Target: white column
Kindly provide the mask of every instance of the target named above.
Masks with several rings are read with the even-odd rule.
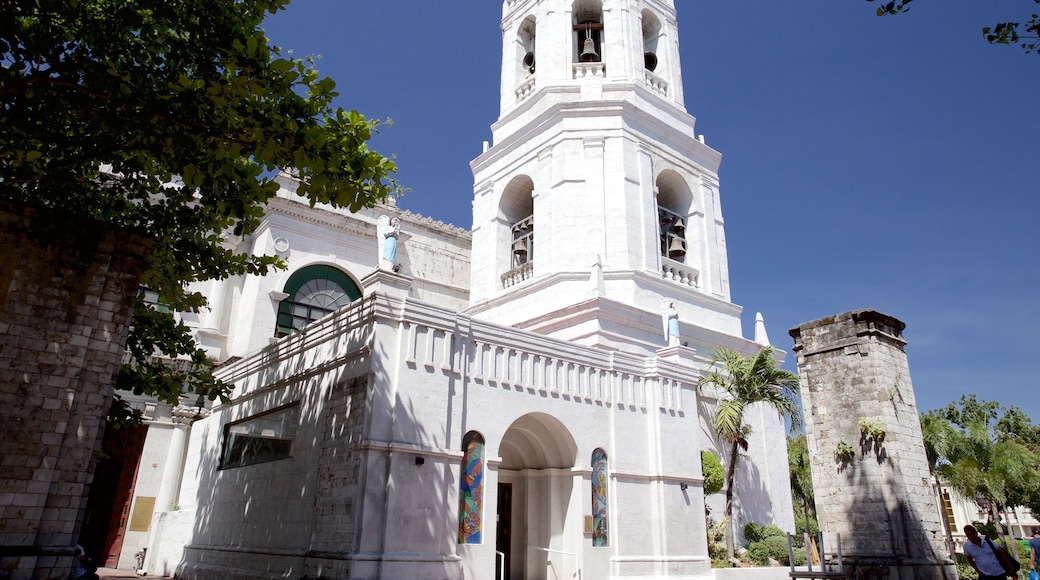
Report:
[[[172,428],[171,437],[159,490],[155,505],[156,511],[171,511],[179,495],[181,477],[184,466],[185,455],[187,447],[187,436],[190,426],[180,423],[176,417]]]

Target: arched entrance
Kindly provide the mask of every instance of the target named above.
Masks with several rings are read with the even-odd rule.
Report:
[[[569,431],[558,419],[547,414],[533,413],[519,418],[510,426],[503,437],[499,453],[502,460],[498,470],[499,492],[496,550],[506,554],[506,576],[501,580],[539,580],[551,578],[573,578],[578,569],[582,536],[581,510],[575,496],[580,490],[581,475],[575,471],[577,447]]]

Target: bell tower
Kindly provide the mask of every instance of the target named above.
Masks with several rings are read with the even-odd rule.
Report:
[[[475,179],[470,311],[474,316],[608,348],[649,348],[655,344],[654,318],[664,303],[675,302],[685,327],[691,323],[716,333],[740,336],[739,307],[730,303],[727,259],[717,171],[722,157],[694,134],[695,119],[685,111],[674,0],[504,0],[500,116],[493,126],[493,145],[471,163]],[[645,319],[645,336],[633,339],[632,318]]]

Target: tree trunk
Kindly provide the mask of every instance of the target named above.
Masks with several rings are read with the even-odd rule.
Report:
[[[1021,561],[1018,548],[1018,542],[1014,539],[1014,535],[1010,529],[1010,525],[1011,521],[1006,506],[1001,505],[999,509],[1003,516],[1003,521],[1007,522],[1004,529],[1004,541],[1005,545],[1011,553],[1014,558]]]
[[[730,460],[727,470],[726,482],[727,486],[726,495],[725,516],[728,520],[728,524],[729,532],[726,537],[727,546],[727,558],[733,558],[735,551],[734,547],[735,543],[735,523],[732,516],[732,511],[734,491],[735,468],[738,456],[738,444],[736,440],[732,444]]]

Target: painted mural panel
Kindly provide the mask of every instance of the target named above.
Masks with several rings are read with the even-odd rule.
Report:
[[[459,504],[459,528],[458,543],[463,544],[478,544],[482,542],[483,484],[485,443],[483,437],[479,433],[470,431],[463,439],[463,456],[460,477]]]
[[[608,546],[608,482],[607,459],[606,453],[602,449],[596,448],[592,454],[592,503],[593,525],[593,546]]]

